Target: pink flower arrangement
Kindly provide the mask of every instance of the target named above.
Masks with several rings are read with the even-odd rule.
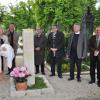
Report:
[[[27,77],[31,75],[27,68],[23,66],[19,67],[15,67],[11,73],[10,72],[10,76],[14,78],[16,82],[22,82],[27,81]]]

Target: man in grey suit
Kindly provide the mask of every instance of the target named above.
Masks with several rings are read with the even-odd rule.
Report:
[[[68,50],[67,54],[70,59],[70,78],[67,80],[71,81],[69,80],[74,80],[74,73],[75,63],[77,67],[77,81],[80,82],[81,82],[81,77],[80,76],[81,72],[81,68],[82,58],[83,60],[86,56],[87,52],[86,53],[87,47],[86,38],[86,34],[84,34],[81,32],[80,31],[80,25],[78,24],[74,24],[73,28],[74,32],[72,33],[70,39],[69,38]]]

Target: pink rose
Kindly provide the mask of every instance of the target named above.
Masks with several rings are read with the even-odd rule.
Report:
[[[16,73],[20,71],[20,67],[16,67],[12,70]]]
[[[29,71],[26,67],[22,66],[23,67],[15,67],[11,73],[10,72],[10,76],[12,76],[14,78],[25,78],[29,76],[30,75],[31,75]]]
[[[14,77],[15,76],[15,72],[13,70],[10,74],[10,76]]]
[[[19,75],[18,73],[15,73],[14,77],[15,75],[15,78],[20,76]]]
[[[26,76],[30,75],[30,73],[27,69],[27,71],[25,71],[25,75],[28,75]]]
[[[25,74],[21,72],[20,74],[19,72],[19,77],[22,78],[20,77],[25,77]]]
[[[22,71],[23,72],[27,70],[27,68],[22,66],[20,69],[20,71]]]

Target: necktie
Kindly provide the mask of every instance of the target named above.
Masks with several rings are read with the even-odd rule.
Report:
[[[55,48],[55,39],[56,35],[55,37],[56,33],[53,33],[53,48]]]
[[[55,40],[55,37],[56,33],[53,33],[53,37]]]

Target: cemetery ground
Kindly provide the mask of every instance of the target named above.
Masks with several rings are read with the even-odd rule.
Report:
[[[54,90],[54,94],[50,94],[34,96],[30,95],[32,96],[11,96],[10,85],[10,77],[4,74],[4,80],[2,81],[0,81],[0,100],[100,100],[100,87],[98,87],[96,83],[89,85],[88,83],[90,79],[90,78],[89,74],[87,74],[81,75],[82,79],[82,82],[77,82],[77,80],[76,79],[72,81],[68,81],[67,79],[69,78],[69,74],[65,75],[64,74],[62,79],[60,79],[56,76],[52,77],[49,77],[50,72],[47,68],[46,66],[45,69],[46,74],[45,76],[49,82],[52,86]],[[18,63],[22,63],[20,61],[22,60],[19,60],[18,59]],[[20,59],[20,57],[18,58]]]

